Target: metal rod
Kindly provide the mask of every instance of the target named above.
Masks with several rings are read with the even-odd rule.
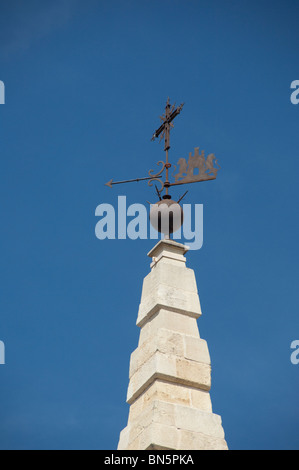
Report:
[[[185,197],[188,192],[188,189],[179,199],[177,202],[178,203]]]
[[[170,183],[169,186],[173,186],[178,185],[188,184],[200,182],[214,180],[216,180],[216,177],[212,176],[207,177],[202,179],[194,180],[183,181],[181,182],[179,181],[175,183]]]
[[[164,184],[165,187],[165,192],[167,196],[168,194],[168,186],[169,182],[168,175],[169,168],[168,167],[168,147],[166,150],[166,166],[165,164],[166,170],[166,180]],[[165,185],[165,183],[166,183],[168,184]]]
[[[134,179],[119,181],[113,182],[113,180],[111,180],[107,183],[104,184],[110,187],[113,185],[125,183],[134,182],[142,181],[147,180],[153,179],[153,176],[149,176],[149,177],[138,178]]]
[[[156,192],[160,201],[162,200],[160,193],[160,191],[158,189],[157,185],[155,185]]]

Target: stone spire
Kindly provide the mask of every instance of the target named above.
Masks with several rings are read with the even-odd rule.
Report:
[[[131,355],[127,401],[130,407],[127,427],[121,433],[117,450],[171,449],[176,450],[227,450],[227,445],[225,440],[220,416],[213,413],[209,391],[211,387],[211,366],[209,353],[206,341],[200,338],[197,323],[201,311],[194,271],[186,267],[186,257],[187,247],[172,240],[160,240],[147,256],[152,258],[151,271],[144,280],[141,301],[136,325],[141,329],[138,347]]]

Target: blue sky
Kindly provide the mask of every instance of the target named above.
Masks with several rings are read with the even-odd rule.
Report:
[[[0,107],[1,195],[1,296],[0,338],[6,345],[6,366],[0,366],[0,449],[115,449],[128,415],[126,396],[130,353],[137,347],[139,332],[135,324],[144,276],[150,271],[147,253],[155,243],[150,240],[98,240],[95,236],[95,208],[102,203],[116,204],[118,195],[127,195],[128,204],[154,199],[153,191],[145,182],[110,189],[102,184],[111,179],[145,176],[163,156],[163,145],[149,141],[157,126],[167,98],[186,105],[172,130],[170,160],[174,163],[198,146],[217,155],[221,169],[216,182],[190,185],[185,202],[204,204],[204,248],[189,253],[186,264],[195,270],[203,313],[198,323],[201,336],[208,341],[212,362],[212,399],[214,412],[221,414],[228,444],[231,449],[299,449],[298,406],[299,367],[290,363],[290,343],[299,338],[298,294],[298,145],[299,107],[290,103],[290,82],[299,79],[298,58],[299,39],[298,26],[299,6],[297,0],[207,1],[109,1],[81,0],[9,1],[0,2],[0,78],[6,85],[6,104]],[[176,199],[184,192],[180,187],[172,195]]]

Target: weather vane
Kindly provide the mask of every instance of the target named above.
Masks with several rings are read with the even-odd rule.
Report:
[[[212,180],[216,179],[219,166],[213,166],[218,164],[214,154],[209,154],[206,159],[203,149],[200,153],[198,147],[194,149],[194,157],[190,151],[188,161],[184,158],[180,158],[171,175],[174,179],[173,183],[169,181],[169,171],[172,165],[169,161],[168,153],[170,148],[170,129],[174,127],[172,121],[179,115],[183,108],[184,103],[179,106],[171,105],[168,98],[165,109],[165,113],[159,118],[162,122],[160,126],[154,133],[151,140],[153,141],[160,136],[160,141],[164,138],[165,161],[160,161],[156,164],[161,166],[160,172],[154,173],[154,170],[149,170],[149,176],[121,181],[114,181],[111,179],[106,185],[111,188],[113,185],[126,183],[143,181],[148,180],[148,185],[152,187],[155,180],[160,183],[160,189],[155,185],[159,201],[156,205],[157,207],[163,202],[169,206],[173,204],[177,204],[181,201],[188,191],[176,202],[171,200],[171,196],[168,195],[169,187],[198,182]],[[165,181],[162,180],[162,175],[165,169]],[[160,196],[165,189],[164,197]],[[183,222],[183,213],[181,213],[182,220]],[[173,231],[169,230],[169,234]]]

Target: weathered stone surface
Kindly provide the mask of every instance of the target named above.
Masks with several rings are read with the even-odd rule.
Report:
[[[228,447],[225,439],[217,438],[212,437],[205,434],[183,430],[179,430],[179,441],[178,448],[182,450],[217,450],[221,451],[228,450]]]
[[[209,412],[204,412],[188,406],[167,403],[159,400],[152,400],[139,416],[131,420],[129,424],[121,433],[118,450],[132,449],[164,448],[171,449],[210,449],[219,448],[223,449],[227,448],[224,438],[224,434],[220,416],[214,414]]]
[[[164,328],[158,328],[155,334],[151,336],[142,342],[137,349],[133,352],[131,356],[129,377],[131,378],[136,371],[157,351],[170,355],[176,356],[190,360],[203,363],[210,364],[210,357],[206,341],[202,339]]]
[[[180,436],[179,437],[179,432],[175,427],[171,426],[163,425],[159,423],[153,423],[146,428],[138,435],[134,441],[131,441],[127,448],[119,448],[119,450],[148,450],[152,449],[153,450],[176,449],[178,445]]]
[[[172,259],[172,253],[168,253],[168,257],[160,255],[159,262],[156,261],[149,275],[144,279],[142,291],[141,301],[138,314],[137,325],[141,327],[144,323],[160,309],[165,308],[197,318],[201,315],[201,311],[194,271],[185,267],[185,261],[176,259],[176,265],[169,263],[169,259]],[[165,247],[168,244],[163,244],[165,253]]]
[[[203,411],[212,412],[212,405],[210,395],[208,391],[205,391],[197,389],[189,388],[190,392],[190,403],[193,408],[197,408],[203,410]]]
[[[205,340],[192,337],[193,336],[184,336],[184,357],[187,359],[208,364],[211,364],[210,356],[207,344]]]
[[[212,412],[212,407],[210,395],[207,391],[197,389],[177,383],[173,383],[163,380],[157,379],[130,405],[129,417],[129,421],[137,419],[142,411],[146,408],[151,401],[158,400],[174,404],[178,404],[198,409],[207,412]]]
[[[197,323],[195,318],[192,318],[170,310],[161,309],[142,327],[139,340],[139,345],[148,340],[156,335],[161,328],[168,329],[172,330],[172,331],[199,338],[199,333]]]
[[[211,386],[211,361],[206,341],[200,338],[196,319],[202,314],[193,270],[186,268],[184,255],[188,249],[183,245],[170,240],[159,242],[149,254],[152,258],[151,272],[144,280],[141,301],[138,314],[137,325],[141,328],[138,346],[131,356],[127,400],[130,405],[128,425],[121,433],[118,448],[120,450],[172,449],[177,450],[223,450],[227,448],[220,416],[213,414],[209,391]]]
[[[204,412],[200,410],[180,405],[175,405],[175,424],[177,428],[204,434],[217,438],[222,439],[224,438],[224,432],[222,427],[221,416],[211,413]]]
[[[152,258],[152,262],[150,265],[151,269],[155,267],[158,263],[161,264],[167,263],[173,266],[181,266],[186,263],[186,259],[183,255],[190,249],[182,244],[176,242],[172,240],[160,240],[148,254],[149,257]]]
[[[142,365],[131,377],[128,389],[127,402],[131,404],[155,379],[163,379],[168,381],[186,385],[204,390],[210,390],[211,386],[211,365],[193,361],[162,353],[158,351],[151,356],[149,360]]]

